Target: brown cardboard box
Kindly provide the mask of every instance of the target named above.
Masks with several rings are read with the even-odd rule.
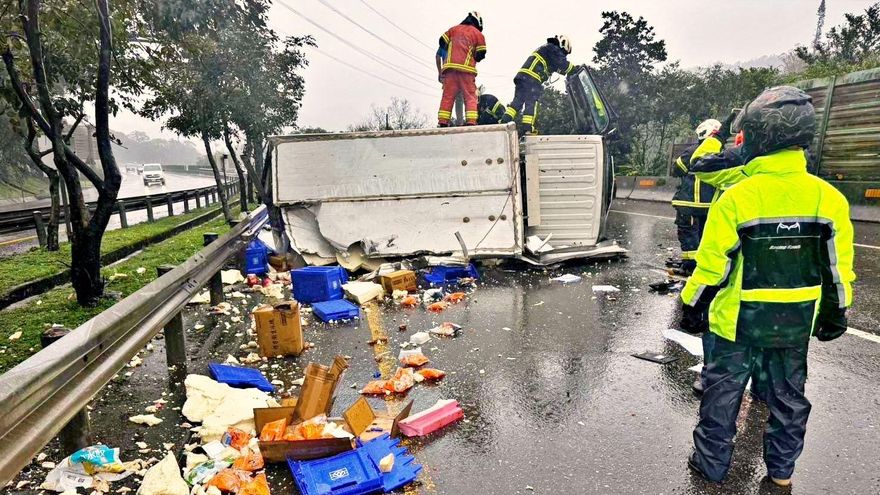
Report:
[[[413,403],[412,399],[396,417],[374,411],[363,396],[343,413],[343,418],[329,418],[338,424],[344,420],[344,428],[363,441],[368,441],[389,432],[394,437],[399,436],[397,422],[409,416]],[[297,460],[306,460],[327,457],[354,449],[354,440],[350,439],[329,438],[325,439],[290,441],[259,441],[261,455],[268,462],[284,462],[288,457]],[[265,424],[276,420],[287,419],[289,425],[297,425],[305,419],[297,416],[294,407],[254,408],[255,425],[258,436]]]
[[[336,356],[331,366],[329,367],[314,363],[309,363],[305,370],[304,382],[296,406],[296,417],[304,419],[308,419],[323,413],[329,414],[338,385],[348,364],[347,360],[341,356]]]
[[[365,397],[361,397],[343,413],[348,430],[365,442],[373,439],[385,433],[390,433],[393,438],[399,436],[398,422],[409,416],[413,403],[413,399],[405,406],[397,416],[391,416],[387,414],[376,412],[369,404]]]
[[[405,290],[409,292],[413,292],[417,291],[416,276],[415,272],[408,270],[399,270],[380,277],[381,284],[389,295],[395,290]]]
[[[346,438],[328,438],[322,439],[291,441],[259,441],[260,452],[266,462],[285,462],[288,457],[297,460],[306,460],[326,457],[354,449],[354,440]],[[286,418],[289,425],[296,425],[304,420],[295,414],[295,407],[254,408],[254,416],[256,431],[258,436],[265,424],[274,421]]]
[[[262,356],[271,357],[301,354],[305,347],[299,312],[299,304],[292,300],[273,305],[265,304],[256,309],[253,313],[256,325],[257,340]]]

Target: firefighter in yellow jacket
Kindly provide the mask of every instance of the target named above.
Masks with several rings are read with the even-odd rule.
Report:
[[[724,480],[730,465],[738,412],[747,381],[758,367],[767,385],[768,424],[764,438],[764,458],[770,479],[778,485],[789,486],[796,460],[802,451],[811,405],[803,393],[807,374],[807,352],[811,336],[825,342],[839,337],[847,330],[846,309],[852,304],[853,262],[853,229],[845,196],[826,182],[808,173],[804,149],[812,143],[817,125],[810,96],[796,88],[786,86],[767,89],[739,113],[732,130],[744,133],[742,180],[731,186],[710,209],[704,234],[696,256],[697,267],[682,291],[683,309],[682,328],[691,332],[710,331],[714,347],[706,363],[705,391],[701,401],[699,422],[694,431],[695,449],[688,466],[711,481]]]

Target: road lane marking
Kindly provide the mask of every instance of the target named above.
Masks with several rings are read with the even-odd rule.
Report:
[[[11,240],[7,241],[0,242],[0,246],[5,246],[35,239],[38,237],[35,234],[34,236],[30,236]]]
[[[846,333],[867,340],[877,343],[880,343],[880,336],[850,327],[848,327]]]
[[[670,217],[633,212],[611,209],[610,212],[647,217],[652,218],[662,219],[669,220],[675,220],[675,217]],[[880,246],[871,245],[856,243],[852,244],[856,247],[868,249],[880,250]]]

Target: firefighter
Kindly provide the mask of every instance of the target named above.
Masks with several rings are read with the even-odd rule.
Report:
[[[448,127],[451,118],[453,105],[457,94],[462,93],[465,106],[465,117],[466,125],[477,125],[477,91],[475,79],[477,74],[476,63],[484,59],[486,52],[486,42],[482,33],[483,23],[481,16],[474,10],[458,25],[452,27],[439,38],[439,53],[445,53],[445,58],[440,69],[440,76],[443,86],[443,92],[438,113],[438,122],[440,127]]]
[[[824,342],[840,337],[847,329],[846,308],[852,304],[853,262],[853,230],[846,198],[832,186],[808,172],[805,150],[813,140],[816,129],[815,111],[809,95],[794,87],[782,86],[765,90],[740,113],[733,125],[735,132],[743,131],[742,159],[745,178],[726,190],[711,208],[696,259],[698,265],[681,293],[683,304],[682,328],[692,332],[709,331],[714,344],[706,363],[706,386],[701,402],[699,420],[694,432],[695,449],[687,464],[699,474],[716,483],[724,479],[730,466],[738,412],[746,384],[759,363],[766,386],[769,420],[764,435],[764,459],[771,482],[789,487],[796,460],[802,451],[811,406],[803,392],[807,374],[807,353],[811,335]]]
[[[547,39],[547,43],[540,47],[531,54],[518,72],[514,79],[515,87],[515,94],[502,119],[502,123],[513,122],[522,111],[521,123],[519,127],[521,136],[527,133],[536,133],[537,104],[543,92],[543,84],[548,81],[551,75],[555,72],[566,75],[573,71],[574,67],[567,58],[572,49],[569,39],[561,34]]]
[[[722,123],[714,119],[708,119],[701,123],[695,130],[698,142],[687,149],[676,159],[672,176],[681,178],[681,182],[672,199],[672,205],[676,212],[677,235],[681,248],[681,264],[674,270],[676,274],[687,276],[694,270],[696,263],[694,259],[702,236],[703,226],[716,190],[711,185],[703,183],[699,178],[689,172],[689,165],[695,152],[706,139],[721,131]]]
[[[499,123],[507,108],[493,95],[489,94],[480,94],[478,101],[478,125],[487,125]]]

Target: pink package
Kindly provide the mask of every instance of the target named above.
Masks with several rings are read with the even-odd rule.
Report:
[[[456,400],[440,400],[433,406],[425,410],[410,416],[402,420],[398,423],[401,432],[408,437],[419,436],[423,436],[438,430],[443,427],[464,417],[463,411]]]

